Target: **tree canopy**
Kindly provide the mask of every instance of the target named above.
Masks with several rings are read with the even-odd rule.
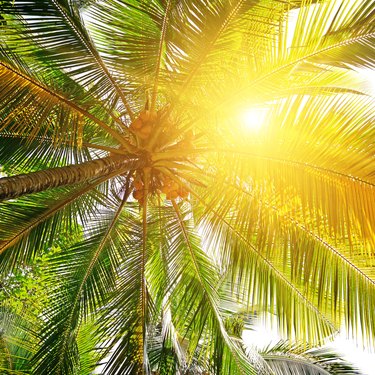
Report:
[[[13,284],[13,298],[2,298],[1,372],[12,374],[87,374],[96,369],[104,374],[278,374],[286,365],[293,374],[303,371],[326,375],[322,367],[284,361],[244,349],[234,315],[267,312],[276,315],[278,328],[284,337],[306,349],[327,342],[344,324],[348,332],[366,345],[373,346],[375,335],[375,248],[374,97],[365,88],[358,72],[375,66],[375,17],[373,0],[105,0],[0,0],[0,163],[4,177],[0,178],[0,263],[2,288]],[[37,306],[22,306],[15,302],[25,290]],[[336,373],[354,373],[342,366]],[[20,285],[11,280],[21,274]]]

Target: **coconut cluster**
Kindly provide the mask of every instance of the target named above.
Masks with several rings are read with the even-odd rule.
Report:
[[[140,112],[139,116],[132,122],[129,128],[136,136],[143,140],[146,140],[151,135],[154,125],[157,121],[159,116],[158,117],[158,113],[149,111],[150,110],[145,110],[141,112]]]
[[[171,200],[179,198],[184,199],[188,197],[189,193],[182,185],[177,183],[176,181],[160,172],[156,171],[151,171],[151,174],[148,188],[149,194],[156,194],[160,195],[165,194],[166,199]],[[133,197],[141,204],[143,204],[145,193],[144,179],[144,175],[143,171],[137,171],[133,180],[132,186],[134,190],[133,191]]]
[[[139,147],[145,150],[148,155],[155,151],[160,152],[160,150],[169,150],[176,151],[179,149],[185,149],[191,146],[193,136],[191,132],[180,132],[176,125],[176,121],[172,121],[169,115],[167,106],[156,112],[148,110],[142,110],[129,126],[130,131],[137,137]],[[133,177],[132,187],[133,189],[133,197],[142,205],[146,194],[146,189],[148,195],[165,195],[166,199],[171,200],[179,198],[186,199],[189,193],[183,186],[174,179],[164,174],[159,170],[150,166],[137,170]],[[147,190],[145,187],[145,174],[147,168]],[[151,136],[155,131],[155,139]]]

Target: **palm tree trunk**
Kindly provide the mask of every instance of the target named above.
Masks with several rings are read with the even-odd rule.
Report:
[[[117,171],[120,174],[130,170],[139,168],[145,163],[138,157],[127,158],[123,156],[116,155],[81,163],[82,164],[52,168],[40,171],[8,177],[0,178],[0,201],[16,198],[23,195],[39,192],[49,189],[62,186],[76,184]]]

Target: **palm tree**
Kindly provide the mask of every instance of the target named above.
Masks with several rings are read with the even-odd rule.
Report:
[[[292,341],[303,342],[306,347],[320,344],[334,335],[344,322],[349,333],[371,346],[375,335],[375,260],[374,155],[373,99],[360,81],[361,72],[375,65],[375,26],[372,0],[283,1],[279,0],[112,0],[100,1],[56,0],[0,1],[0,163],[6,177],[0,178],[0,237],[1,271],[4,278],[32,264],[44,249],[50,249],[58,237],[74,238],[51,256],[45,275],[49,301],[36,319],[18,315],[18,339],[2,342],[15,357],[4,361],[9,373],[64,374],[86,373],[83,359],[90,351],[102,366],[104,374],[181,373],[194,364],[201,372],[229,374],[273,373],[271,368],[255,353],[245,354],[240,342],[228,331],[224,320],[240,307],[250,311],[266,311],[277,315],[279,330]],[[241,116],[250,109],[246,121]]]

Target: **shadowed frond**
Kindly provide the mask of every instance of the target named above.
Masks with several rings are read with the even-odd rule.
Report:
[[[118,240],[112,237],[117,220],[129,194],[129,190],[124,192],[124,197],[113,212],[94,214],[93,222],[90,226],[89,237],[78,243],[54,259],[51,265],[51,271],[61,277],[63,281],[54,292],[54,301],[45,312],[47,320],[41,338],[41,345],[33,360],[36,364],[36,371],[47,374],[52,373],[61,374],[72,371],[79,360],[78,347],[76,341],[82,319],[85,319],[90,311],[94,311],[106,297],[115,284],[116,272],[120,259],[114,247]],[[52,349],[46,350],[50,345],[54,341]],[[58,307],[64,305],[64,312]]]
[[[53,135],[54,143],[60,143],[64,138],[64,142],[77,145],[78,140],[76,137],[83,132],[84,122],[83,118],[87,118],[102,128],[115,139],[126,146],[127,142],[121,137],[119,133],[102,121],[81,107],[54,90],[42,84],[36,79],[17,69],[5,62],[0,62],[0,72],[2,89],[0,99],[9,103],[8,107],[4,107],[1,113],[1,131],[5,130],[24,135],[28,135],[32,140],[38,136],[42,137],[49,133]],[[27,123],[23,122],[27,118]]]
[[[71,77],[83,87],[90,87],[90,93],[100,100],[106,97],[111,106],[118,106],[118,101],[121,101],[129,116],[132,116],[132,112],[126,99],[121,86],[113,77],[99,55],[91,38],[86,30],[75,2],[63,0],[36,0],[31,2],[27,1],[7,2],[2,6],[7,16],[6,20],[8,33],[7,39],[12,39],[12,46],[15,53],[26,57],[40,54],[39,58],[46,63],[56,66],[69,73]],[[21,16],[24,26],[23,34],[19,35],[20,24],[19,20]]]

